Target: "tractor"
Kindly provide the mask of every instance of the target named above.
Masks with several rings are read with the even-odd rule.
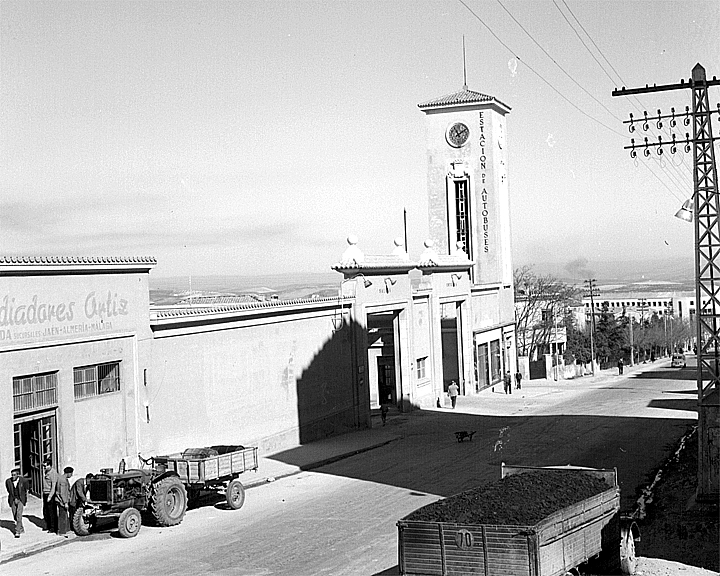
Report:
[[[89,495],[86,503],[75,511],[72,520],[73,529],[78,536],[87,536],[95,525],[97,520],[103,518],[118,518],[118,530],[121,537],[130,538],[136,536],[142,525],[141,512],[150,512],[159,526],[173,526],[181,523],[186,511],[188,498],[185,486],[175,472],[169,471],[161,472],[155,469],[130,469],[125,472],[122,465],[119,473],[106,469],[89,480]]]

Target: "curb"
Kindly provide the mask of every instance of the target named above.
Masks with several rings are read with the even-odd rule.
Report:
[[[22,558],[26,558],[35,555],[44,551],[69,544],[78,536],[73,532],[68,532],[69,536],[58,540],[38,543],[34,544],[23,550],[14,552],[6,558],[0,558],[0,566]]]
[[[294,469],[275,477],[258,477],[246,483],[243,483],[245,489],[255,488],[278,480],[296,475],[303,471],[309,471],[389,444],[399,438],[394,438],[370,446],[350,451],[315,462],[299,466],[294,466]],[[0,565],[1,565],[20,559],[29,557],[50,549],[69,544],[78,537],[75,533],[70,532],[68,537],[57,540],[33,544],[26,549],[14,552],[6,558],[0,557]]]
[[[284,478],[296,475],[303,471],[310,471],[357,455],[390,444],[399,438],[394,438],[367,447],[361,448],[334,456],[308,464],[298,466],[294,466],[293,470],[274,477],[262,477],[243,483],[244,488],[248,489],[263,485]]]

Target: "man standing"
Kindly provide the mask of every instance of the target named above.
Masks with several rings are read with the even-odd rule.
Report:
[[[70,488],[69,479],[74,471],[72,467],[67,467],[63,469],[63,474],[58,477],[56,498],[57,502],[57,511],[58,515],[57,520],[58,535],[68,537],[69,526],[68,509],[70,497]]]
[[[448,394],[451,400],[452,409],[454,409],[456,406],[457,397],[459,393],[459,388],[456,382],[452,380],[450,385],[448,388]]]
[[[15,529],[15,538],[19,538],[24,531],[23,520],[23,511],[27,501],[27,494],[29,486],[28,480],[20,475],[20,469],[16,468],[11,471],[11,477],[7,479],[5,484],[8,494],[8,502],[10,507],[16,524]]]
[[[509,370],[505,372],[504,381],[504,389],[506,394],[511,394],[512,392],[512,380],[511,375]]]
[[[43,491],[43,516],[45,523],[45,531],[57,533],[58,527],[58,521],[56,497],[57,493],[58,475],[56,471],[52,468],[52,461],[48,458],[44,462]]]
[[[619,371],[619,375],[621,375],[623,374],[624,362],[623,358],[620,358],[617,363],[617,366]]]
[[[515,375],[516,385],[516,389],[521,389],[521,385],[523,377],[522,373],[518,370]]]

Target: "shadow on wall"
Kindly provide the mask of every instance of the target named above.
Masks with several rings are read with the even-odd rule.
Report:
[[[332,337],[326,341],[296,381],[298,404],[299,439],[302,444],[330,436],[347,432],[368,426],[370,410],[366,374],[355,369],[355,342],[362,342],[364,328],[355,322],[345,319],[340,327],[335,330]]]

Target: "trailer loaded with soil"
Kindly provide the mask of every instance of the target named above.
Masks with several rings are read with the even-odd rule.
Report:
[[[224,491],[229,509],[239,509],[245,501],[245,489],[238,478],[243,472],[258,469],[257,448],[236,445],[188,449],[180,453],[139,460],[148,467],[126,470],[122,460],[117,473],[110,469],[104,469],[88,481],[87,500],[83,506],[77,509],[72,518],[73,530],[80,536],[87,536],[100,520],[117,518],[119,535],[127,538],[135,536],[142,526],[142,512],[152,515],[156,524],[163,526],[172,526],[181,523],[187,510],[188,500],[195,497],[203,490]]]
[[[578,566],[589,561],[596,573],[609,574],[616,573],[635,574],[635,542],[640,539],[636,523],[620,517],[620,494],[615,470],[569,467],[546,468],[502,465],[501,480],[438,501],[418,509],[398,522],[399,565],[401,574],[409,576],[456,576],[473,575],[496,576],[564,576],[578,574]]]

